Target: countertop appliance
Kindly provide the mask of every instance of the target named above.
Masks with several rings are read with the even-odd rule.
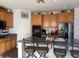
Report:
[[[42,29],[42,35],[46,35],[46,30],[44,29]]]

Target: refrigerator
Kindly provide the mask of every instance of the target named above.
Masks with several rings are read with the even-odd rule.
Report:
[[[74,27],[73,23],[62,23],[58,24],[58,34],[60,38],[63,38],[68,40],[68,44],[72,44],[72,43],[74,36]]]

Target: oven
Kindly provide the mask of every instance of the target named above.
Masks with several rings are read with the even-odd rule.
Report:
[[[36,25],[34,26],[32,26],[32,36],[35,37],[41,37],[41,26],[37,25],[39,26]]]

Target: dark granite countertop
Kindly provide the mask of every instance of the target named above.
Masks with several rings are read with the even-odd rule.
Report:
[[[45,43],[52,43],[53,41],[54,40],[50,41],[45,39],[47,38],[43,37],[27,37],[29,38],[24,38],[23,41],[27,43],[28,42],[34,42]]]
[[[0,35],[0,38],[5,38],[9,36],[16,36],[18,34],[13,34],[15,33],[11,34],[13,33],[9,34],[6,34]]]

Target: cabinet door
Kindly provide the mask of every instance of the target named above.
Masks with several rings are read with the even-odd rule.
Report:
[[[11,49],[14,48],[16,48],[16,36],[11,36]]]
[[[3,20],[6,21],[7,19],[7,12],[5,10],[3,13]]]
[[[10,50],[13,49],[13,39],[10,35],[9,39],[10,37]]]
[[[16,38],[14,36],[13,43],[13,48],[16,48]]]
[[[66,14],[65,13],[62,13],[58,14],[58,22],[61,23],[62,22],[66,22]]]
[[[6,38],[6,51],[9,51],[10,49],[10,38],[8,38],[10,37]]]
[[[2,10],[0,10],[0,20],[6,20],[6,11]]]
[[[45,14],[44,16],[43,14],[43,28],[47,28],[50,27],[50,15]]]
[[[50,27],[57,27],[57,21],[58,23],[57,19],[57,15],[56,14],[54,15],[50,15]]]
[[[2,55],[2,39],[0,39],[0,55]]]
[[[42,25],[42,15],[40,14],[32,14],[32,25]]]
[[[73,23],[74,21],[74,13],[73,12],[69,12],[68,14],[67,12],[67,22],[69,22]]]
[[[4,19],[3,18],[3,14],[0,10],[0,20]]]
[[[13,26],[13,13],[11,13],[7,12],[7,16],[6,23],[7,28],[12,28]]]
[[[6,51],[6,48],[5,37],[2,42],[2,53],[3,55]]]

